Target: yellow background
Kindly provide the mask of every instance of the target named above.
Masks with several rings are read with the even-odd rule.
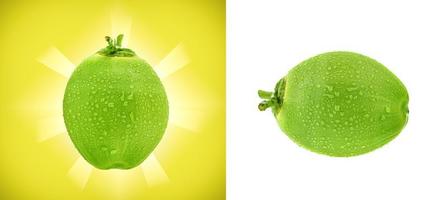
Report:
[[[1,114],[0,137],[0,199],[211,199],[216,200],[225,198],[225,1],[220,0],[200,1],[81,1],[64,1],[0,1],[0,86],[1,90],[0,107]],[[105,47],[104,36],[111,34],[112,18],[119,20],[128,17],[132,19],[130,35],[124,35],[129,47],[155,67],[172,49],[181,43],[189,62],[184,67],[162,80],[166,88],[170,102],[183,108],[173,108],[173,112],[182,112],[179,123],[169,125],[167,132],[155,152],[158,160],[169,178],[169,182],[149,184],[140,169],[124,170],[93,170],[84,188],[74,183],[68,174],[79,155],[65,132],[43,141],[37,141],[38,130],[42,131],[41,120],[53,115],[61,116],[60,110],[66,79],[39,62],[38,58],[50,48],[55,47],[73,63],[78,64],[83,59],[101,48]],[[56,125],[47,124],[43,128],[47,128],[50,133]]]

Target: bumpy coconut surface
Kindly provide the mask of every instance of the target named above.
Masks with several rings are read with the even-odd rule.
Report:
[[[409,97],[406,88],[398,78],[382,64],[368,57],[352,52],[329,52],[312,57],[290,70],[288,74],[278,82],[274,92],[259,91],[259,96],[265,100],[259,104],[260,111],[271,107],[281,129],[294,141],[301,146],[314,152],[339,157],[345,157],[359,155],[375,150],[389,142],[399,134],[407,122]]]
[[[91,164],[100,169],[108,169],[112,168],[127,169],[135,167],[145,160],[161,140],[168,122],[168,102],[164,88],[159,78],[150,65],[140,58],[130,49],[121,48],[122,34],[115,40],[105,37],[110,45],[84,60],[76,69],[71,76],[66,87],[63,104],[64,119],[70,137],[80,154]]]

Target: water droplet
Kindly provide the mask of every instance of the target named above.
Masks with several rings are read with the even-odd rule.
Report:
[[[124,102],[125,95],[123,91],[121,96],[120,98],[122,102],[123,100]]]
[[[133,89],[135,87],[132,85],[130,85],[130,88]]]
[[[336,111],[339,111],[340,110],[340,106],[336,105],[335,108]]]
[[[351,87],[347,88],[347,91],[353,91],[357,90],[357,87]]]
[[[386,116],[385,118],[385,115],[382,115],[381,118],[381,120],[385,120]]]
[[[326,86],[328,90],[328,91],[332,91],[333,90],[333,86],[328,86],[330,85]]]
[[[109,108],[110,107],[114,107],[114,103],[108,103]]]
[[[115,153],[116,155],[117,151],[118,150],[114,149],[110,151],[110,154],[114,155]]]
[[[107,151],[108,149],[108,148],[104,146],[102,147],[101,148],[102,151]]]
[[[388,106],[386,106],[385,110],[388,114],[389,113],[391,112],[391,108]]]
[[[133,123],[135,120],[135,118],[133,112],[130,113],[130,118]]]
[[[128,100],[132,100],[133,98],[133,93],[131,93],[127,98]]]
[[[329,94],[325,94],[322,96],[325,96],[329,98],[334,98],[334,95]]]

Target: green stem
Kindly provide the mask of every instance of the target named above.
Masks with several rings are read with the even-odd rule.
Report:
[[[262,90],[258,90],[258,96],[263,99],[270,99],[272,97],[273,93],[274,92],[270,92]]]
[[[268,108],[273,106],[274,105],[274,101],[270,100],[266,100],[262,101],[260,104],[259,102],[258,108],[260,111],[264,111]]]
[[[262,90],[258,90],[258,96],[263,100],[262,102],[258,104],[258,108],[260,111],[264,111],[269,108],[271,108],[274,114],[277,115],[282,106],[285,90],[286,83],[286,79],[282,77],[275,86],[275,90],[274,92],[270,92]]]
[[[117,37],[116,42],[116,46],[120,48],[122,44],[123,36],[123,34],[119,34]]]
[[[113,38],[112,40],[110,36],[105,36],[105,40],[107,41],[109,47],[115,46],[113,44]]]
[[[98,53],[104,56],[115,57],[130,57],[135,56],[135,54],[132,50],[125,48],[120,47],[122,46],[123,34],[119,34],[115,40],[110,37],[111,36],[106,36],[105,39],[108,44],[108,46],[98,51]]]

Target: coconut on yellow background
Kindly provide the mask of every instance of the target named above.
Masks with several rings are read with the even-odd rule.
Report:
[[[169,1],[118,1],[26,2],[6,1],[0,2],[0,41],[2,45],[0,64],[1,111],[0,142],[0,199],[225,199],[225,1]],[[71,73],[80,62],[104,46],[104,36],[109,35],[114,37],[121,33],[125,35],[123,46],[130,48],[153,67],[164,85],[169,101],[169,119],[167,129],[159,144],[146,160],[137,167],[129,170],[99,170],[87,163],[77,151],[71,141],[64,124],[62,112],[62,102],[66,84]]]

